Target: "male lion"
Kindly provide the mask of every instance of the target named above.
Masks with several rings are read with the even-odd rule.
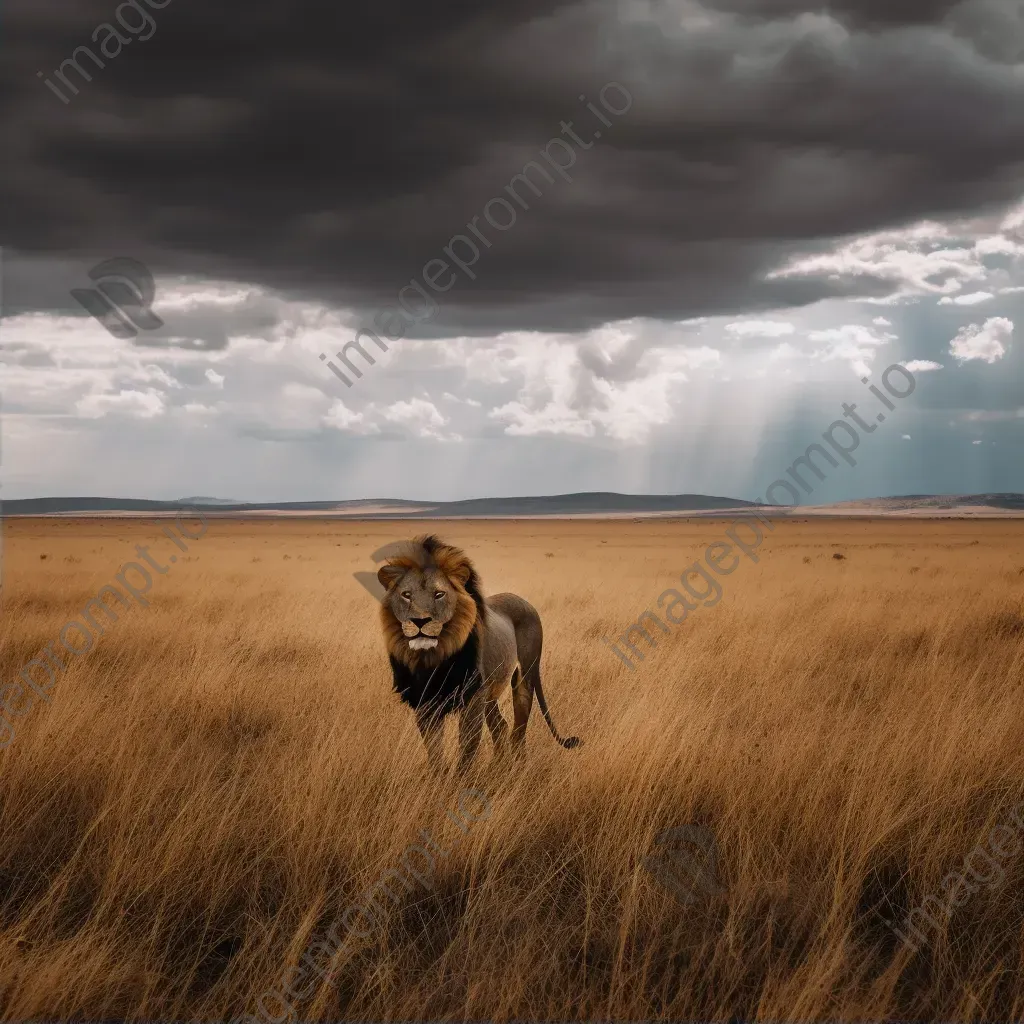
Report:
[[[441,765],[444,717],[459,710],[460,769],[465,770],[476,753],[485,719],[497,751],[504,751],[507,727],[496,700],[511,683],[514,712],[511,742],[514,753],[523,753],[526,729],[535,691],[543,717],[556,740],[566,749],[581,745],[578,737],[561,738],[552,722],[542,690],[539,669],[543,632],[539,614],[528,602],[511,593],[483,599],[479,577],[465,553],[431,535],[413,539],[402,553],[394,555],[378,570],[378,580],[386,590],[380,613],[396,692],[414,711],[432,769]]]

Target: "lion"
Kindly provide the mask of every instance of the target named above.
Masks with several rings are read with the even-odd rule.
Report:
[[[386,592],[381,607],[381,620],[396,693],[415,713],[417,725],[426,748],[429,765],[436,770],[441,768],[444,721],[448,715],[459,711],[459,769],[465,772],[476,753],[485,720],[499,755],[506,750],[508,726],[497,705],[497,698],[511,686],[514,715],[510,741],[513,754],[524,754],[527,723],[535,694],[543,717],[556,741],[568,750],[582,745],[579,737],[561,737],[552,721],[542,688],[539,667],[543,637],[540,615],[525,599],[508,592],[484,599],[478,574],[465,553],[430,534],[408,542],[404,551],[389,557],[376,576]]]

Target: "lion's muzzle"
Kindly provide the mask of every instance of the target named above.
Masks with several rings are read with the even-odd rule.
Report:
[[[431,619],[406,619],[401,622],[401,626],[404,636],[408,639],[420,637],[425,638],[436,639],[444,629],[444,623]]]

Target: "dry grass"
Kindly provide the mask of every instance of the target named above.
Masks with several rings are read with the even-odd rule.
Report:
[[[287,521],[218,522],[152,587],[150,608],[133,608],[59,678],[50,700],[16,720],[17,738],[0,759],[0,1004],[4,1017],[222,1019],[249,1011],[333,920],[392,867],[423,828],[452,853],[437,865],[436,884],[387,909],[379,932],[341,945],[334,984],[320,983],[295,1004],[300,1019],[871,1019],[1023,1017],[1024,853],[1005,859],[1006,882],[981,886],[916,955],[900,945],[879,917],[898,918],[931,892],[1024,796],[1024,522],[825,521],[779,523],[758,566],[746,562],[727,580],[720,605],[694,613],[632,674],[599,641],[622,632],[724,529],[720,523],[447,523],[438,531],[474,555],[487,591],[516,590],[538,606],[547,624],[543,675],[556,723],[587,741],[576,753],[556,747],[535,710],[522,769],[492,763],[488,738],[472,783],[488,793],[493,814],[461,833],[449,816],[458,786],[428,782],[411,715],[393,699],[372,600],[351,578],[378,545],[416,531],[414,525]],[[1,679],[10,680],[144,543],[160,561],[174,549],[153,521],[6,522]],[[682,906],[640,866],[660,830],[692,822],[717,836],[724,895]]]

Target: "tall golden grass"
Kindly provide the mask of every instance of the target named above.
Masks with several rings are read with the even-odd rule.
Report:
[[[631,673],[599,640],[617,636],[723,532],[723,522],[451,522],[436,531],[472,553],[488,593],[515,590],[539,607],[546,627],[543,681],[559,729],[585,737],[581,751],[560,750],[534,711],[523,764],[493,763],[487,738],[469,780],[431,780],[410,713],[394,699],[372,598],[351,578],[379,545],[417,532],[420,524],[211,520],[208,532],[152,587],[150,608],[134,607],[59,678],[51,698],[15,721],[16,739],[0,758],[0,1006],[4,1018],[224,1019],[257,1010],[260,994],[279,989],[310,943],[400,859],[424,828],[451,854],[438,862],[433,883],[382,907],[382,928],[340,946],[333,983],[319,982],[294,1004],[299,1019],[911,1019],[1020,1019],[1024,1014],[1024,853],[1005,861],[1006,882],[981,885],[917,953],[901,945],[882,919],[898,921],[941,883],[1024,797],[1024,522],[780,521],[762,547],[762,561],[728,576],[720,605],[694,613]],[[144,543],[160,558],[172,550],[153,521],[7,521],[0,680],[9,681]],[[687,823],[709,828],[718,841],[721,893],[682,904],[642,867],[660,831]],[[465,784],[487,792],[492,814],[461,832],[448,814]]]

